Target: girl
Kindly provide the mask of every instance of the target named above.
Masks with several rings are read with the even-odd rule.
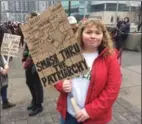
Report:
[[[120,67],[118,63],[116,50],[113,49],[113,44],[108,32],[104,24],[98,20],[88,19],[90,20],[85,21],[79,29],[77,33],[77,39],[81,46],[84,57],[90,70],[87,74],[81,75],[78,77],[68,80],[60,81],[55,85],[56,89],[60,92],[60,96],[57,105],[57,110],[60,112],[61,116],[61,124],[107,124],[112,118],[112,106],[116,99],[118,95],[120,89],[121,79]],[[70,94],[74,94],[73,95],[80,109],[76,114],[71,103]]]

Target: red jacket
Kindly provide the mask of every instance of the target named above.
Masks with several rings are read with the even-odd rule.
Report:
[[[91,118],[82,123],[85,124],[105,124],[109,122],[111,120],[112,116],[112,106],[116,99],[118,95],[120,89],[121,81],[121,76],[120,67],[117,58],[118,55],[117,52],[115,52],[110,55],[108,55],[104,56],[104,53],[106,53],[107,49],[104,49],[99,55],[93,63],[91,75],[91,78],[89,88],[87,94],[85,105],[85,108],[90,117]],[[67,108],[67,93],[64,93],[62,86],[63,81],[59,81],[55,86],[56,88],[60,93],[60,94],[57,105],[57,109],[63,117],[65,120]]]

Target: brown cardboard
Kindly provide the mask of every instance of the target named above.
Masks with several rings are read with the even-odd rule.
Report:
[[[85,72],[89,69],[88,68],[84,59],[81,53],[81,50],[79,44],[78,44],[74,34],[69,23],[68,22],[65,11],[61,4],[62,3],[58,3],[53,6],[49,8],[49,9],[38,16],[33,18],[34,19],[30,19],[28,23],[21,26],[25,39],[26,37],[27,45],[28,45],[31,56],[32,57],[38,73],[43,84],[47,86],[48,85],[52,85],[56,83],[57,81],[73,77]]]
[[[4,55],[9,56],[16,57],[19,50],[19,46],[20,40],[21,37],[17,35],[7,34],[9,33],[4,33],[4,35],[1,48],[1,54]]]

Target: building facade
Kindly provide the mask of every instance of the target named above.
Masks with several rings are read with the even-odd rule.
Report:
[[[50,6],[56,3],[56,1],[41,0],[43,1],[38,0],[30,1],[32,0],[26,1],[28,0],[23,1],[25,0],[19,0],[15,1],[17,0],[8,1],[6,0],[1,2],[1,22],[4,22],[9,20],[19,22],[26,20],[24,19],[26,14],[29,13],[34,12],[32,11],[39,13],[43,12],[44,11]],[[73,16],[74,15],[78,14],[79,10],[79,5],[80,7],[79,1],[72,1],[71,3],[71,7],[70,12]],[[69,3],[68,1],[63,1],[61,2],[63,6],[65,9],[66,13],[68,13]]]
[[[118,1],[91,1],[90,6],[90,10],[89,14],[90,18],[98,18],[102,19],[105,23],[106,24],[116,24],[119,17],[120,18],[129,17],[131,22],[133,23],[137,23],[138,21],[138,6],[140,3],[140,1],[120,1],[116,0]]]
[[[97,18],[101,19],[107,24],[115,24],[118,18],[130,17],[131,22],[137,22],[138,18],[137,6],[141,3],[137,1],[130,1],[132,2],[126,1],[101,1],[95,0],[91,1],[79,0],[68,2],[70,1],[65,1],[61,0],[62,4],[65,9],[66,13],[69,15],[73,15],[79,20],[80,20],[87,17],[93,18]],[[13,21],[20,21],[18,22],[24,21],[24,18],[27,13],[30,13],[34,11],[40,13],[44,11],[50,6],[56,3],[55,1],[49,0],[32,0],[34,1],[28,0],[20,0],[15,0],[9,1],[11,0],[6,1],[6,0],[1,2],[1,20],[2,22],[10,20]]]

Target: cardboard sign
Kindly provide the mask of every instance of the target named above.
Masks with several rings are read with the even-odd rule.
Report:
[[[81,50],[79,44],[78,44],[74,34],[69,23],[68,22],[65,11],[61,4],[62,3],[58,3],[53,6],[48,8],[48,10],[44,12],[40,15],[29,20],[27,24],[21,26],[23,34],[24,34],[25,40],[27,43],[30,53],[35,65],[40,78],[44,86],[49,85],[51,85],[60,80],[61,80],[79,75],[80,73],[84,73],[88,68],[86,64],[86,62],[81,53]]]
[[[16,57],[18,52],[19,52],[19,47],[20,39],[21,37],[17,35],[7,34],[9,33],[4,33],[3,42],[2,40],[1,54],[4,55],[9,56]]]

